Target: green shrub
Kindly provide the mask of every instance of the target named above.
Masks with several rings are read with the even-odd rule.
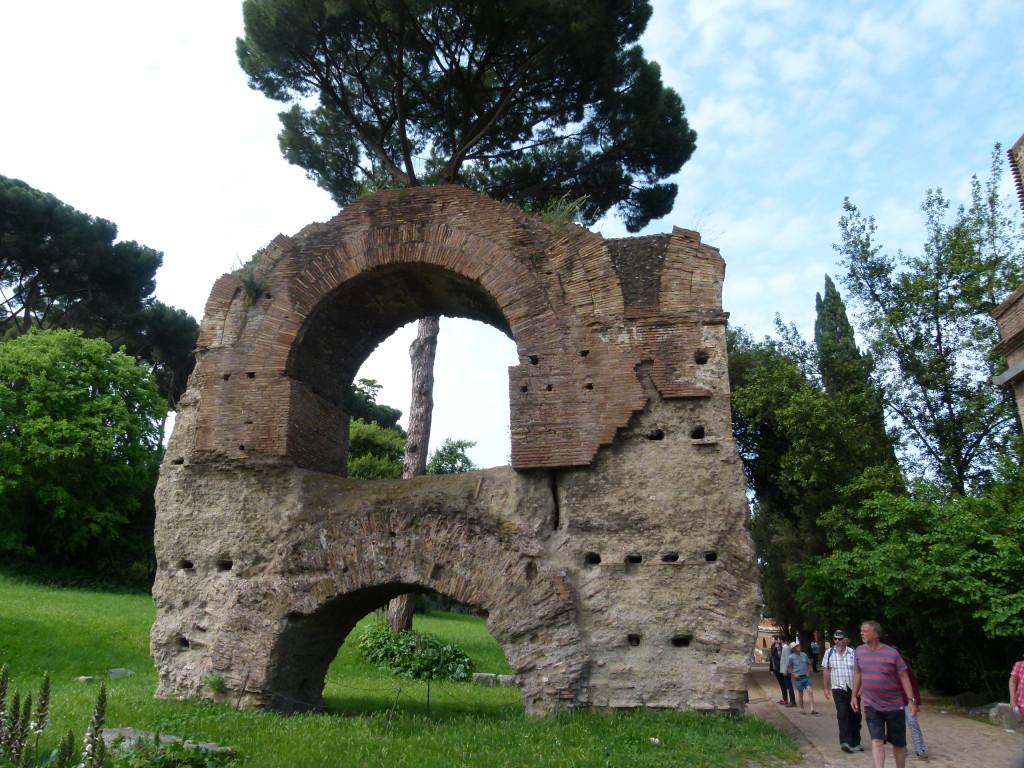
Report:
[[[195,745],[188,745],[177,742],[157,743],[156,738],[152,744],[143,742],[134,744],[128,749],[116,750],[111,768],[229,768],[235,765],[234,756],[228,751],[214,751]]]
[[[453,644],[444,644],[441,639],[434,635],[413,630],[408,630],[395,634],[385,622],[373,625],[365,630],[359,640],[359,651],[366,661],[391,674],[420,679],[442,679],[460,681],[469,679],[473,671],[473,662],[463,651]]]
[[[233,272],[239,280],[246,298],[247,307],[252,305],[265,290],[265,278],[260,269],[263,252],[259,252]]]
[[[207,675],[204,682],[209,689],[218,694],[224,694],[226,690],[226,686],[223,676],[218,673],[212,673]]]

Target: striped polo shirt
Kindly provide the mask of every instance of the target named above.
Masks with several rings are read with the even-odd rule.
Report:
[[[870,650],[865,644],[856,648],[855,665],[862,677],[861,695],[864,705],[878,711],[889,711],[902,709],[904,705],[902,684],[898,672],[907,669],[907,665],[897,651],[889,645],[881,644],[876,650]]]

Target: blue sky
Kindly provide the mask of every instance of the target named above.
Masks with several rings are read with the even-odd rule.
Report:
[[[697,153],[679,174],[680,193],[673,212],[645,232],[667,232],[674,225],[697,229],[727,260],[724,304],[733,322],[762,337],[777,313],[807,332],[813,325],[814,298],[827,274],[839,275],[833,248],[844,195],[878,220],[880,240],[890,249],[916,250],[924,235],[918,208],[928,188],[942,187],[954,200],[966,200],[972,173],[986,174],[993,143],[1010,146],[1024,131],[1024,3],[1019,0],[867,0],[832,3],[808,0],[654,0],[654,15],[643,42],[648,57],[662,64],[664,80],[681,94],[698,137]],[[31,3],[0,1],[0,174],[20,178],[81,210],[117,222],[122,236],[164,251],[164,265],[158,275],[157,297],[200,318],[212,283],[280,233],[289,234],[337,212],[329,197],[281,158],[276,138],[280,105],[249,89],[234,57],[234,40],[241,32],[240,1],[184,0],[171,4],[140,0],[41,0]],[[508,463],[507,366],[516,363],[515,346],[491,328],[444,320],[437,369],[434,446],[449,435],[479,442],[471,455],[482,466]],[[386,343],[367,361],[362,374],[383,382],[382,401],[408,410],[408,330]],[[627,234],[613,217],[595,227],[609,238]]]

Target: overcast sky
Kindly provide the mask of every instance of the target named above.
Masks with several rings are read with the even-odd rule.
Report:
[[[673,212],[644,233],[668,232],[674,224],[698,230],[727,260],[724,305],[733,322],[760,336],[770,332],[775,314],[807,331],[813,326],[814,299],[827,273],[838,275],[833,248],[844,195],[878,220],[880,240],[891,249],[916,250],[924,235],[918,208],[928,188],[940,187],[956,200],[966,200],[972,173],[986,174],[994,142],[1009,147],[1024,131],[1024,3],[1020,0],[788,0],[654,0],[654,15],[643,42],[648,57],[662,64],[664,79],[681,94],[698,137],[698,151],[677,177],[681,189]],[[248,88],[233,51],[241,29],[241,3],[234,0],[90,0],[0,0],[0,175],[21,179],[81,210],[117,223],[121,237],[164,251],[156,297],[199,318],[215,278],[239,265],[279,233],[290,234],[337,213],[329,196],[281,157],[276,138],[281,105]],[[516,363],[515,345],[495,330],[473,323],[445,320],[439,345],[433,447],[449,436],[478,441],[471,455],[481,467],[508,463],[507,366]],[[383,383],[382,401],[408,412],[410,328],[380,347],[360,372]],[[626,235],[621,223],[612,218],[595,227],[609,238]]]

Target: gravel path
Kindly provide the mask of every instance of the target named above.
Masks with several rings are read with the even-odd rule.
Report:
[[[820,672],[814,677],[815,702],[820,715],[802,715],[799,708],[786,708],[778,705],[779,686],[765,664],[755,664],[748,678],[749,712],[756,714],[792,736],[800,746],[804,759],[796,768],[873,768],[870,741],[866,726],[861,729],[865,752],[848,754],[840,751],[834,705],[823,697]],[[914,756],[912,743],[906,766],[927,766],[937,768],[1008,768],[1013,757],[1024,748],[1024,733],[1013,732],[948,711],[925,700],[919,718],[930,759],[922,762]],[[890,748],[887,748],[886,767],[891,768],[895,765]]]

